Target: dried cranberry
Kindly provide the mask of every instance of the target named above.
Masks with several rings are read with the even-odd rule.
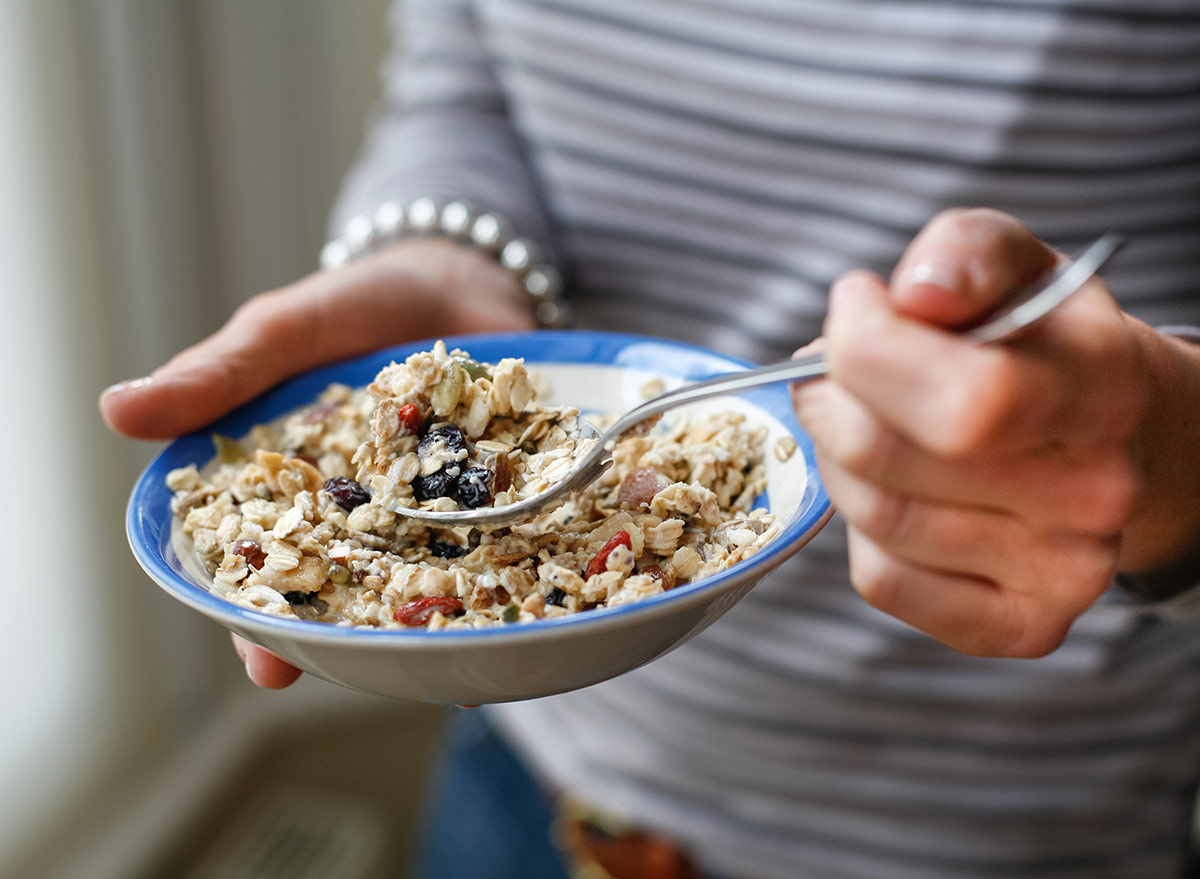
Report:
[[[456,483],[456,494],[461,504],[469,508],[478,508],[491,502],[493,498],[491,490],[493,475],[491,471],[482,467],[470,467],[462,472],[458,477]]]
[[[428,544],[428,548],[431,554],[436,557],[445,558],[456,558],[465,554],[465,548],[455,544],[435,540],[431,540]]]
[[[370,501],[370,496],[361,484],[345,476],[335,476],[327,480],[324,485],[324,490],[332,496],[339,506],[348,511]]]
[[[393,614],[394,620],[410,627],[425,626],[434,614],[439,612],[448,617],[458,615],[463,612],[463,604],[458,598],[445,596],[435,596],[417,599],[405,603],[396,608]]]
[[[462,431],[458,426],[451,424],[443,424],[427,432],[420,440],[418,444],[418,455],[422,457],[430,457],[440,445],[455,453],[465,451],[467,447],[467,441]]]
[[[545,600],[546,604],[563,607],[567,594],[565,591],[559,587],[554,587],[546,597]]]
[[[414,497],[419,501],[423,501],[452,496],[454,492],[457,473],[456,467],[453,473],[448,469],[442,469],[428,476],[418,476],[412,482]]]
[[[585,579],[603,573],[607,570],[607,561],[609,556],[616,547],[621,545],[632,549],[631,538],[628,531],[620,529],[606,542],[589,564],[585,573]]]
[[[243,556],[246,560],[248,565],[256,570],[261,569],[266,559],[266,554],[262,547],[257,541],[247,539],[243,539],[235,542],[232,548],[233,554]]]
[[[418,407],[410,402],[401,406],[397,413],[402,429],[408,433],[415,435],[419,434],[423,426],[424,420]]]

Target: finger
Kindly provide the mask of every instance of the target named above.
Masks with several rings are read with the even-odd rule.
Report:
[[[1072,622],[1106,589],[1112,569],[1084,567],[1086,576],[1044,576],[1022,588],[914,565],[888,551],[852,526],[848,532],[852,584],[871,605],[904,621],[956,649],[973,655],[1039,657],[1059,647]]]
[[[114,431],[138,438],[167,439],[200,428],[297,372],[421,336],[445,333],[528,329],[532,321],[527,302],[513,294],[510,274],[463,247],[461,254],[437,254],[452,265],[464,262],[458,273],[418,275],[413,254],[381,253],[334,271],[314,274],[290,286],[251,299],[219,332],[181,353],[147,378],[119,384],[101,394],[101,412]],[[471,295],[447,299],[444,288],[451,277]]]
[[[364,278],[336,279],[328,275],[313,275],[288,288],[256,297],[240,309],[220,331],[176,356],[149,377],[109,388],[99,401],[103,415],[114,429],[129,436],[151,439],[166,439],[201,427],[295,372],[382,345],[406,324],[401,314],[389,312],[391,299],[373,283],[356,284]],[[361,316],[368,314],[375,319],[364,323]]]
[[[235,634],[232,637],[235,650],[244,663],[248,676],[257,686],[269,689],[282,689],[294,683],[302,673],[299,669],[260,647]]]
[[[956,209],[940,213],[914,238],[894,270],[890,284],[892,304],[898,311],[916,319],[948,327],[960,326],[994,309],[1016,287],[1031,281],[1055,265],[1058,255],[1010,215],[987,209]]]
[[[970,655],[1028,657],[1044,655],[1059,645],[1066,632],[1066,624],[1044,619],[1034,626],[1010,596],[989,582],[921,568],[889,554],[852,526],[848,531],[851,579],[855,588],[870,605],[914,627],[957,650]]]
[[[1014,437],[1024,444],[1045,435],[1043,426],[1067,401],[1064,387],[1049,364],[1006,347],[977,345],[945,331],[904,318],[889,308],[886,289],[877,277],[864,272],[852,272],[833,284],[825,336],[831,377],[858,398],[888,424],[917,445],[945,455],[961,455],[987,444],[996,444],[992,451],[1003,451],[1000,440]]]
[[[796,387],[793,393],[798,417],[818,449],[825,469],[835,466],[887,492],[911,496],[926,501],[1007,511],[1032,527],[1072,529],[1093,533],[1114,533],[1126,524],[1140,489],[1133,461],[1120,445],[1069,447],[1051,440],[1029,455],[999,457],[977,456],[951,460],[931,455],[879,420],[862,403],[834,382],[818,382]]]
[[[882,490],[819,458],[823,483],[843,518],[872,542],[911,565],[997,582],[1014,578],[1016,568],[1024,564],[1037,564],[1029,556],[1036,548],[1028,545],[1027,530],[1017,519],[1004,513],[975,506],[952,506],[931,502],[912,496]]]
[[[823,480],[841,515],[876,545],[911,565],[994,582],[1006,589],[1030,593],[1035,600],[1075,616],[1109,583],[1115,568],[1120,532],[1084,532],[1072,527],[1051,529],[1031,526],[1013,515],[975,506],[953,506],[885,491],[825,462],[822,467]]]

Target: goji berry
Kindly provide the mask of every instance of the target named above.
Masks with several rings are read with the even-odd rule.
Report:
[[[607,571],[607,561],[609,556],[616,547],[622,545],[632,549],[631,537],[628,531],[621,529],[616,532],[603,546],[589,564],[585,573],[585,579]]]
[[[407,403],[400,407],[397,414],[400,422],[404,430],[413,435],[419,435],[424,422],[424,420],[419,409],[415,404]]]
[[[434,614],[439,612],[448,617],[456,615],[463,611],[463,605],[460,599],[447,596],[436,596],[417,599],[405,603],[396,608],[393,614],[394,620],[406,626],[415,627],[426,625]]]

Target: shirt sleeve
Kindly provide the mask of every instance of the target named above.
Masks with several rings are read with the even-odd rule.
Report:
[[[384,94],[370,124],[362,152],[345,179],[331,216],[330,237],[340,236],[351,217],[370,212],[389,199],[405,202],[424,196],[443,202],[458,199],[468,201],[478,210],[498,213],[511,223],[516,234],[534,240],[552,260],[556,250],[552,227],[520,140],[511,123],[508,106],[471,0],[402,0],[393,6],[390,19],[394,45],[383,69]]]

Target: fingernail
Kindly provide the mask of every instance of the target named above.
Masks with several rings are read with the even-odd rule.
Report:
[[[966,274],[959,264],[945,261],[927,260],[914,264],[902,273],[897,283],[897,287],[935,286],[952,292],[964,289],[967,284]]]
[[[792,355],[792,359],[799,359],[811,355],[820,353],[825,349],[826,345],[824,337],[819,337],[794,351]]]
[[[120,393],[145,387],[154,380],[150,377],[142,377],[124,381],[114,384],[107,388],[102,392],[101,396],[105,396],[115,393]]]

